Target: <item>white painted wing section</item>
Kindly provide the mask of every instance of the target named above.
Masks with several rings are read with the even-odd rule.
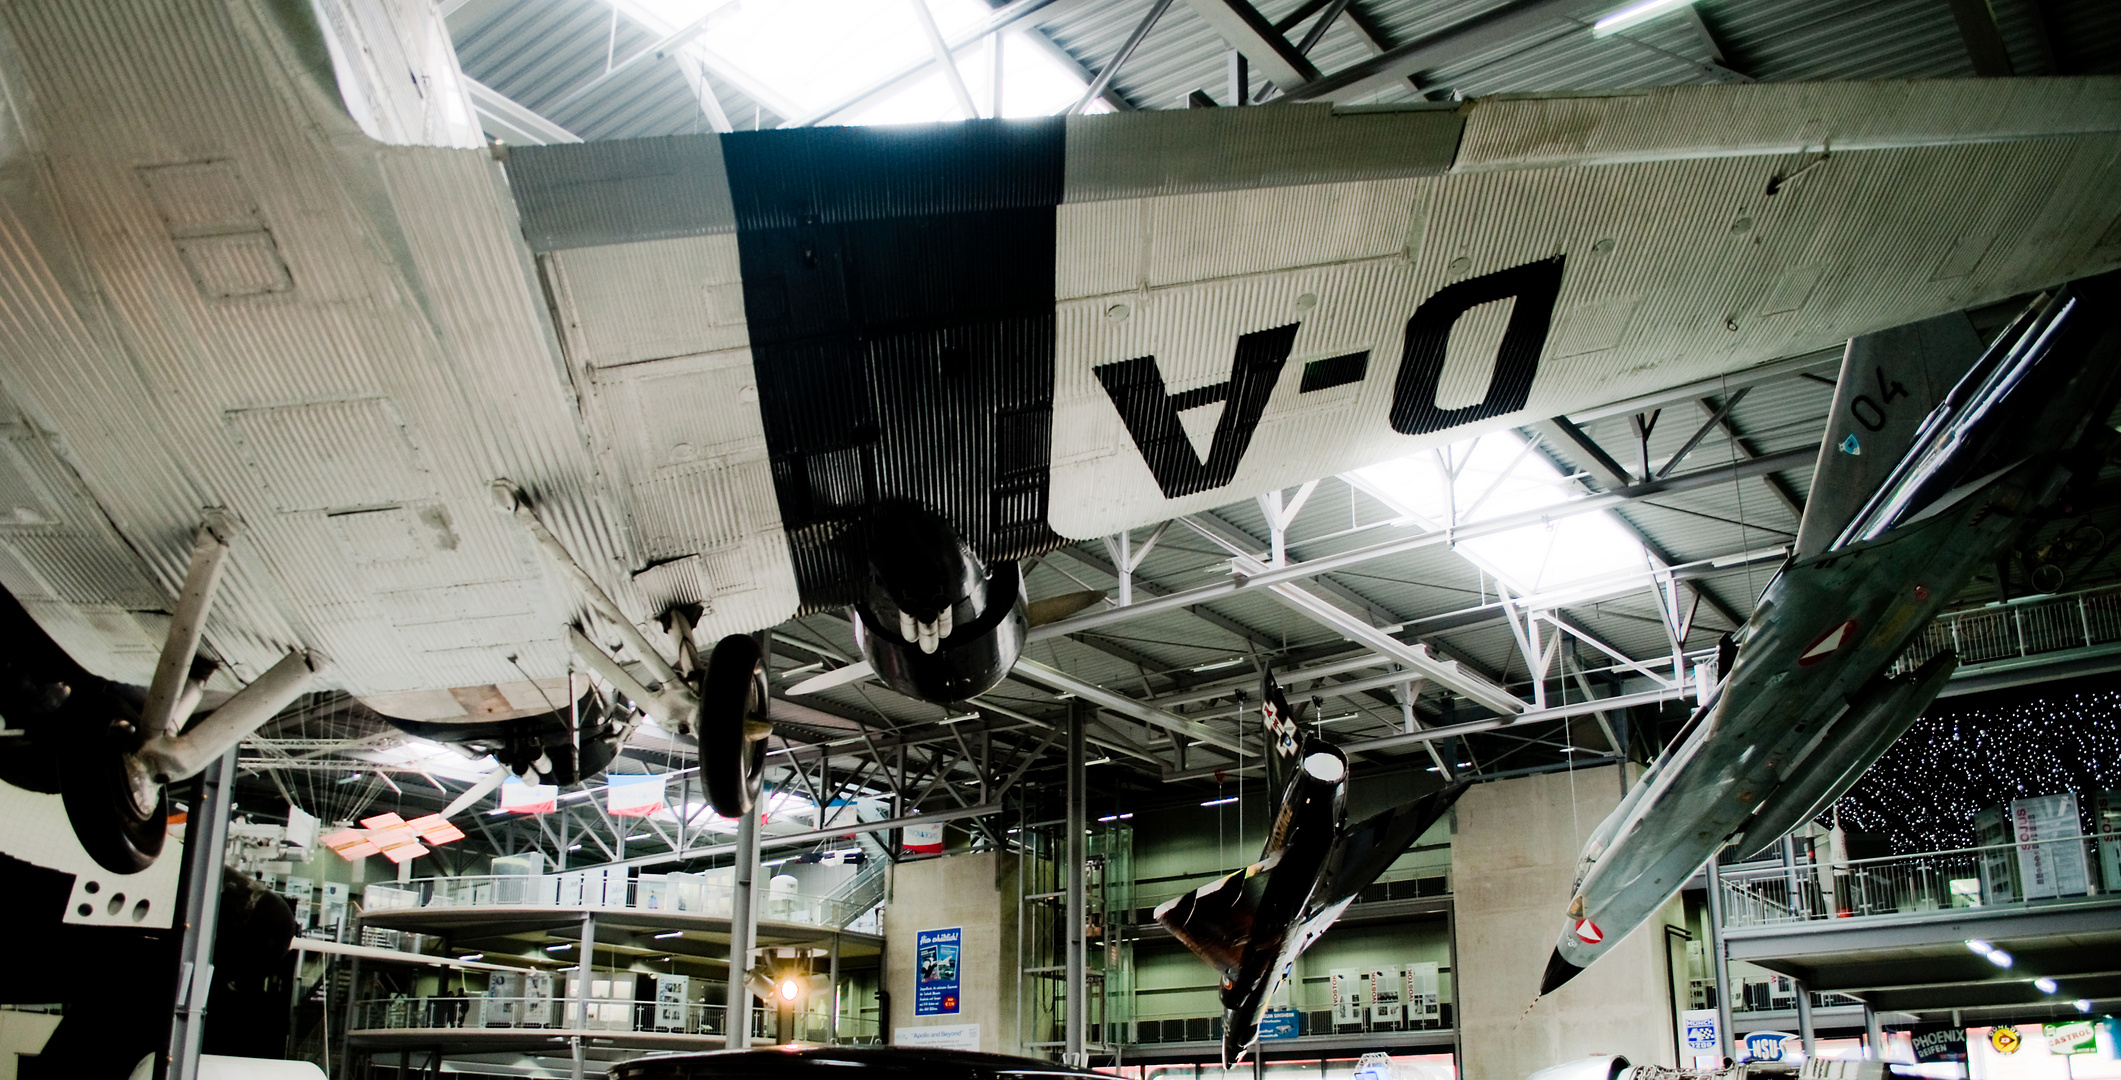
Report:
[[[2021,293],[2121,263],[2121,190],[2111,183],[2121,133],[2121,79],[2088,79],[1671,88],[1634,95],[1479,102],[1468,106],[1455,166],[1445,175],[1069,202],[1059,208],[1057,365],[1050,521],[1061,535],[1083,539],[1160,521],[1509,425],[1582,409],[1836,344],[1852,336]],[[1408,317],[1446,284],[1561,254],[1567,265],[1531,395],[1521,411],[1418,437],[1395,433],[1388,420]],[[1213,490],[1166,499],[1093,370],[1099,365],[1153,355],[1171,394],[1228,380],[1237,335],[1297,323],[1294,347],[1234,478]],[[1454,409],[1483,399],[1510,301],[1473,309],[1454,326],[1435,405]],[[1300,395],[1305,362],[1368,350],[1363,381]],[[1220,403],[1179,417],[1203,455]]]
[[[711,597],[721,626],[749,630],[782,620],[796,608],[776,515],[753,513],[763,479],[746,489],[749,454],[764,458],[757,409],[716,372],[747,367],[741,326],[703,324],[701,341],[633,358],[692,364],[713,383],[705,420],[676,429],[705,462],[734,471],[720,479],[591,418],[624,413],[614,400],[655,390],[566,357],[499,165],[486,151],[378,143],[347,115],[327,73],[298,67],[278,24],[249,2],[121,0],[92,6],[16,5],[0,10],[0,85],[10,97],[0,134],[0,382],[9,429],[0,482],[43,494],[0,530],[0,579],[81,663],[102,676],[143,684],[203,506],[222,506],[243,522],[207,630],[208,650],[246,681],[296,645],[328,656],[339,686],[425,719],[464,714],[452,687],[519,706],[540,695],[508,693],[565,676],[565,629],[582,607],[489,499],[494,478],[515,480],[575,560],[653,637],[657,612],[747,575],[752,588]],[[733,278],[733,257],[703,253],[691,295],[717,274]],[[652,495],[691,488],[693,516],[680,520]],[[783,568],[781,581],[750,572],[763,542]],[[686,569],[728,556],[738,569]]]

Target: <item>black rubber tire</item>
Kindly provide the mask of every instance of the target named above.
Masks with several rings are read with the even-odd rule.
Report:
[[[61,797],[73,829],[84,850],[103,868],[117,874],[133,874],[150,867],[162,851],[167,833],[169,798],[166,785],[157,785],[154,809],[143,816],[130,793],[126,758],[138,745],[131,722],[112,718],[96,730],[92,723],[78,725],[71,743],[61,751]]]
[[[710,806],[723,817],[736,818],[750,812],[760,795],[766,743],[745,738],[746,720],[765,718],[767,707],[764,658],[756,640],[748,635],[729,635],[717,644],[696,687],[700,703],[698,730],[703,785]]]

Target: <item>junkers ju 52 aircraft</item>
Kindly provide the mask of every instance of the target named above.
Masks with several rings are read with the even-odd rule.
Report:
[[[114,871],[145,866],[158,849],[164,788],[213,760],[308,685],[335,685],[389,718],[483,726],[520,768],[580,776],[642,717],[700,741],[709,799],[726,814],[749,805],[767,726],[756,632],[806,609],[852,607],[865,660],[895,689],[935,700],[968,697],[1006,675],[1026,634],[1021,558],[1536,417],[1718,374],[2088,273],[2121,259],[2121,196],[2107,180],[2121,136],[2121,82],[2111,79],[1685,87],[1628,95],[1503,99],[1407,110],[1300,105],[874,129],[811,129],[523,148],[487,144],[438,14],[427,1],[12,0],[0,5],[0,383],[8,429],[0,581],[78,671],[27,672],[8,715],[69,738],[67,800],[83,843]]]
[[[1850,341],[1797,546],[1736,638],[1734,664],[1680,735],[1593,833],[1582,852],[1575,892],[1539,992],[1545,994],[1566,983],[1662,906],[1710,857],[1728,844],[1740,856],[1754,855],[1829,807],[1901,736],[1934,699],[1957,664],[1949,650],[1898,676],[1888,670],[1917,632],[2007,544],[2041,524],[2039,512],[2070,487],[2092,484],[2118,439],[2106,423],[2121,392],[2121,272],[2114,271],[2040,296],[1983,351],[1964,315],[1945,316]]]
[[[1278,984],[1289,976],[1294,959],[1325,933],[1356,896],[1448,811],[1468,785],[1460,780],[1424,797],[1386,809],[1351,826],[1346,823],[1348,760],[1343,750],[1304,733],[1301,706],[1293,712],[1271,673],[1264,674],[1261,700],[1267,783],[1276,798],[1260,860],[1158,906],[1153,916],[1220,976],[1224,1067],[1234,1064],[1257,1040],[1260,1020]]]

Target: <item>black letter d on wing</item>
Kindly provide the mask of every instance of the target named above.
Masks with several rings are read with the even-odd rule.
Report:
[[[1563,257],[1557,256],[1448,285],[1431,296],[1410,318],[1405,332],[1403,358],[1395,386],[1390,416],[1391,427],[1398,433],[1417,436],[1520,410],[1526,404],[1549,329],[1561,282]],[[1465,312],[1480,305],[1513,296],[1517,298],[1494,361],[1487,392],[1480,403],[1456,409],[1439,409],[1436,401],[1450,330]]]

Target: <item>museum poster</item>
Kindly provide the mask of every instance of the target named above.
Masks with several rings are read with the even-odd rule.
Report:
[[[1370,971],[1366,974],[1369,1005],[1369,1015],[1372,1025],[1397,1024],[1404,1020],[1401,997],[1403,986],[1400,970],[1394,966]]]
[[[1364,1004],[1360,974],[1353,969],[1333,969],[1330,976],[1331,998],[1333,1021],[1336,1025],[1347,1025],[1362,1024],[1364,1015],[1363,1010]]]
[[[2040,899],[2087,894],[2089,884],[2076,798],[2073,792],[2011,801],[2009,809],[2017,849],[2020,884],[2023,899]]]
[[[687,1004],[689,996],[689,980],[687,976],[659,973],[654,975],[656,989],[655,1026],[658,1030],[687,1031]]]
[[[915,996],[915,1016],[956,1014],[960,1012],[959,980],[962,928],[919,930],[916,938],[917,960],[917,980]]]
[[[1412,1023],[1440,1022],[1439,964],[1432,962],[1419,962],[1404,966],[1404,1004],[1407,1020]]]
[[[2099,791],[2094,797],[2092,823],[2094,831],[2100,838],[2097,842],[2104,892],[2121,892],[2121,791]]]

